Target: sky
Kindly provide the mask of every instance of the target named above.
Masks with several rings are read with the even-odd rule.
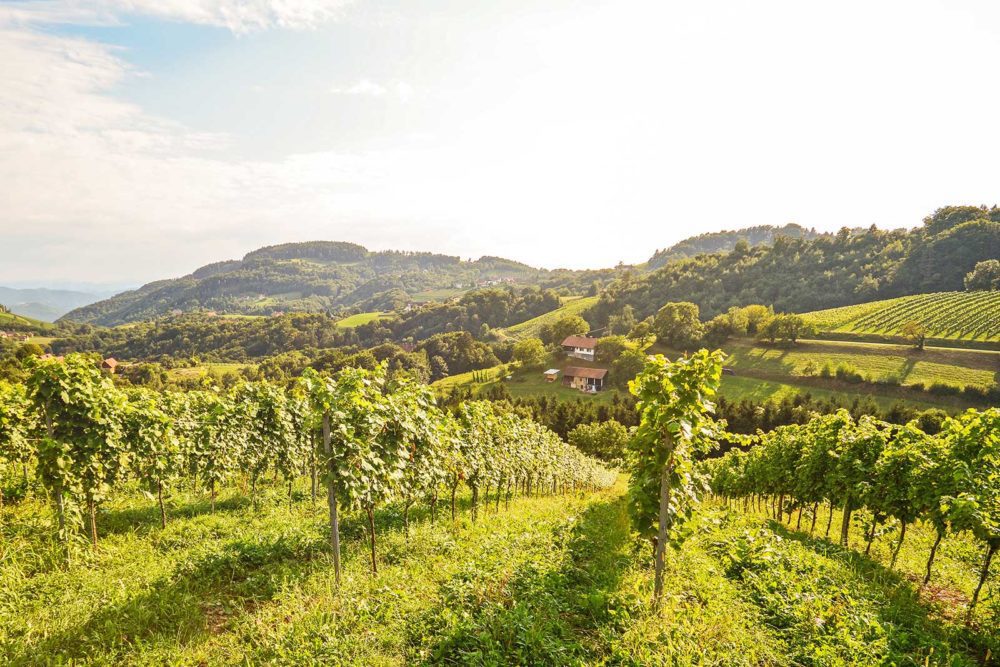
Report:
[[[206,263],[234,258],[263,245],[316,239],[353,241],[374,249],[430,250],[470,258],[494,254],[545,267],[593,268],[645,261],[654,250],[700,232],[792,222],[827,231],[847,226],[913,227],[940,205],[1000,203],[1000,85],[1000,4],[992,0],[756,0],[546,0],[0,0],[0,284],[136,284],[185,274]]]

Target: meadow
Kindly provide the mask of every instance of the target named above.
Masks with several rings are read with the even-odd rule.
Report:
[[[872,382],[907,386],[918,385],[929,387],[934,384],[945,384],[958,387],[971,386],[982,388],[993,386],[1000,377],[1000,353],[978,352],[966,352],[954,350],[917,350],[910,346],[843,344],[834,342],[804,341],[789,347],[766,346],[745,341],[733,341],[723,347],[729,355],[726,364],[739,372],[797,377],[817,377],[825,365],[835,372],[838,367],[846,367],[864,376]]]
[[[390,314],[381,312],[366,312],[349,316],[336,322],[335,326],[339,328],[351,328],[363,325],[378,320],[387,318]]]

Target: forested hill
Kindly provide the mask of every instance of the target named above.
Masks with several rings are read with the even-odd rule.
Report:
[[[247,254],[243,259],[209,264],[182,278],[159,281],[68,313],[63,320],[111,326],[179,312],[215,311],[220,314],[270,315],[284,311],[324,312],[347,308],[369,311],[402,309],[410,300],[442,299],[478,286],[505,282],[546,287],[562,287],[575,292],[612,281],[617,272],[611,269],[599,271],[540,270],[511,260],[487,256],[471,262],[458,257],[429,253],[387,251],[375,253],[352,243],[318,241],[265,247]]]
[[[593,326],[601,326],[628,305],[637,318],[647,317],[668,301],[690,301],[700,306],[702,318],[712,317],[735,305],[768,304],[781,311],[805,312],[913,294],[964,290],[964,278],[980,261],[1000,258],[1000,208],[963,206],[942,208],[924,220],[923,226],[913,230],[843,229],[837,234],[819,236],[813,239],[777,237],[771,246],[738,245],[732,252],[706,255],[675,261],[649,274],[628,274],[603,291],[599,302],[586,316]]]
[[[797,224],[791,223],[782,226],[761,225],[731,231],[727,230],[702,234],[685,239],[668,248],[656,251],[647,263],[647,269],[657,269],[674,260],[694,257],[700,254],[726,252],[733,250],[740,241],[744,241],[750,246],[767,245],[772,244],[779,235],[794,238],[812,239],[821,235],[813,229],[807,229]]]

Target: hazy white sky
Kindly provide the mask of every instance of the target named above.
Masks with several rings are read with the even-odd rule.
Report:
[[[1000,86],[1000,4],[994,0],[756,1],[682,2],[626,0],[380,0],[0,0],[0,282],[108,281],[137,283],[174,275],[272,243],[315,239],[350,240],[370,247],[431,250],[471,257],[492,253],[543,266],[595,267],[645,260],[653,250],[700,231],[793,221],[827,230],[846,225],[914,226],[933,209],[951,203],[993,204],[1000,200]]]

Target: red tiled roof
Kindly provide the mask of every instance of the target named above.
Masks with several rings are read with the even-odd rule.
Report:
[[[607,373],[607,369],[595,368],[572,367],[568,367],[563,371],[564,377],[578,377],[598,379],[603,379]]]
[[[579,348],[594,349],[597,339],[585,336],[571,335],[565,339],[562,343],[563,346],[579,347]]]

